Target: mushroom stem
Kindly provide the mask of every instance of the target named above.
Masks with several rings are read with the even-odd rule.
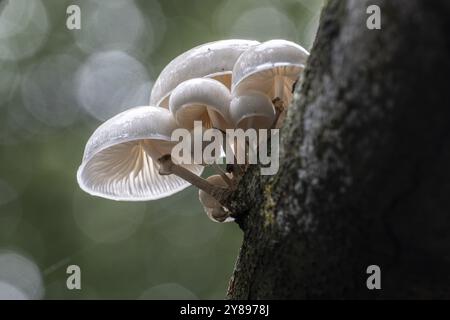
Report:
[[[274,90],[274,94],[275,98],[279,98],[279,99],[283,100],[284,96],[284,81],[283,76],[277,75],[274,79],[274,86],[275,84]]]
[[[233,154],[234,163],[232,164],[227,164],[231,166],[232,170],[233,176],[240,176],[238,175],[242,174],[242,170],[238,164],[237,161],[236,154],[235,150],[231,147],[227,138],[226,133],[225,131],[219,129],[221,132],[223,136],[224,145],[225,147],[225,151],[230,150],[232,150]]]
[[[159,172],[160,175],[167,175],[174,174],[183,179],[189,182],[193,185],[207,193],[213,196],[217,194],[226,190],[225,188],[215,186],[210,183],[204,179],[198,176],[187,169],[174,163],[171,158],[171,154],[167,154],[158,159],[160,165]]]
[[[232,180],[228,177],[226,173],[217,163],[213,163],[212,165],[213,167],[219,174],[222,178],[227,184],[230,188],[234,188],[234,185]]]
[[[278,97],[276,97],[272,102],[274,105],[276,113],[275,115],[275,119],[273,123],[272,128],[276,128],[278,127],[277,125],[281,116],[285,110],[285,108],[284,103],[282,99]]]

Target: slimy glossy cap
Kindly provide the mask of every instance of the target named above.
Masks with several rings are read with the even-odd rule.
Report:
[[[278,97],[288,102],[292,96],[292,88],[293,84],[298,78],[300,74],[303,70],[309,53],[298,44],[284,40],[271,40],[249,48],[243,53],[236,62],[233,70],[232,83],[232,92],[234,96],[243,95],[247,92],[256,90],[265,93],[272,99]]]
[[[202,121],[203,127],[208,128],[212,127],[224,130],[229,126],[229,109],[231,98],[230,90],[224,85],[218,81],[212,79],[202,78],[195,78],[183,82],[177,86],[170,96],[169,104],[169,108],[178,124],[182,127],[189,129],[194,128],[194,121]]]
[[[242,53],[251,47],[260,43],[258,41],[235,39],[224,40],[207,43],[196,47],[180,55],[171,61],[163,70],[155,82],[151,93],[150,104],[155,106],[168,107],[168,98],[170,94],[178,85],[184,81],[195,78],[209,77],[220,81],[230,88],[231,84],[231,74],[236,61]]]
[[[174,175],[163,176],[158,173],[158,165],[156,160],[163,155],[170,153],[174,144],[171,140],[172,131],[178,128],[169,110],[161,108],[145,106],[130,109],[121,113],[102,124],[93,134],[87,142],[82,163],[77,172],[77,179],[81,188],[89,194],[113,200],[130,201],[140,201],[153,200],[169,196],[184,189],[191,184]],[[201,175],[203,167],[195,165],[184,166],[196,174]]]

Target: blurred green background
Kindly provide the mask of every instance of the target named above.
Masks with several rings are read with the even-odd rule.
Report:
[[[83,0],[0,0],[0,29],[0,298],[58,299],[103,298],[143,299],[160,298],[223,299],[242,240],[242,233],[234,223],[218,224],[209,220],[198,202],[197,190],[192,187],[167,199],[144,203],[115,202],[92,197],[79,190],[76,180],[76,173],[87,139],[101,122],[130,107],[148,104],[152,84],[164,66],[181,53],[202,43],[229,38],[244,38],[260,40],[279,38],[294,41],[309,49],[312,45],[318,22],[322,0],[163,0]],[[68,290],[66,286],[66,267],[72,263],[81,267],[82,290]],[[66,9],[71,3],[81,7],[81,30],[67,30],[66,25]]]

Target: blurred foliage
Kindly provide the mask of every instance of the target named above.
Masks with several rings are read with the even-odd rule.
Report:
[[[195,0],[135,0],[3,0],[3,10],[0,15],[0,297],[17,297],[11,288],[16,287],[27,298],[69,299],[90,298],[216,298],[223,299],[242,238],[240,229],[234,223],[221,225],[210,221],[203,212],[195,189],[191,187],[171,198],[145,203],[120,203],[92,197],[80,191],[75,177],[86,141],[101,121],[128,107],[147,104],[152,84],[164,66],[179,54],[199,44],[226,38],[249,38],[260,40],[283,38],[297,42],[309,49],[314,38],[322,1],[318,0]],[[66,267],[71,264],[80,265],[82,274],[82,290],[69,291],[66,287]],[[66,25],[66,7],[75,3],[81,7],[81,30],[67,30]],[[32,286],[42,286],[42,294]],[[8,253],[19,254],[12,258]]]

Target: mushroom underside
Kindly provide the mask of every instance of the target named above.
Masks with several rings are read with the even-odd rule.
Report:
[[[273,117],[269,117],[262,115],[250,115],[248,116],[243,118],[239,120],[240,121],[236,124],[236,128],[240,128],[244,130],[251,129],[259,130],[262,129],[270,129],[273,123]]]
[[[293,86],[303,69],[303,66],[294,66],[279,66],[275,68],[271,68],[257,71],[244,77],[238,82],[234,84],[233,91],[234,96],[241,95],[251,91],[258,91],[267,94],[271,99],[280,98],[288,103],[291,101],[293,94]]]
[[[225,130],[229,126],[223,115],[217,111],[216,111],[214,107],[210,106],[195,104],[192,104],[183,106],[177,111],[175,116],[178,124],[183,127],[189,129],[194,129],[194,121],[201,121],[202,125],[205,129],[214,128]]]
[[[173,146],[173,142],[167,141],[158,141],[147,139],[149,140],[136,140],[123,143],[106,148],[97,153],[90,159],[85,162],[78,172],[78,180],[81,187],[87,192],[93,195],[115,200],[132,201],[138,201],[153,200],[166,197],[175,193],[191,185],[184,180],[174,175],[163,176],[158,173],[158,166],[154,161],[150,155],[150,150],[156,154],[164,154]],[[182,165],[199,176],[203,172],[203,167],[196,165]]]

